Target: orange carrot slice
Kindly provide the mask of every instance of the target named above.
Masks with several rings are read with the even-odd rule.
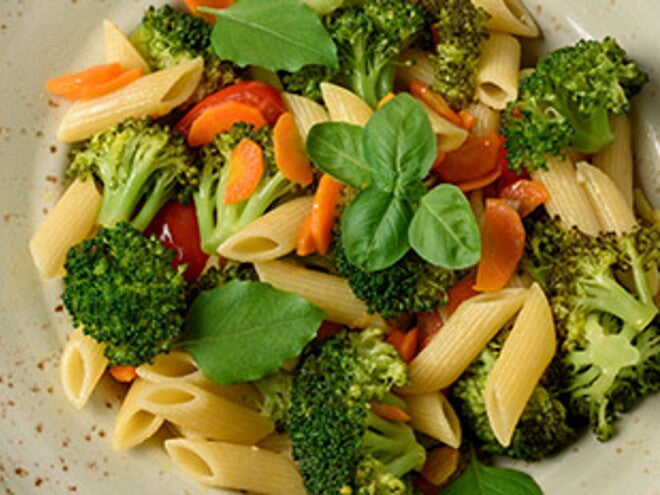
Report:
[[[487,174],[477,178],[460,183],[456,184],[459,189],[464,192],[468,192],[474,190],[483,188],[490,184],[494,182],[501,176],[502,170],[498,167]]]
[[[481,258],[477,267],[476,282],[473,288],[478,291],[495,291],[504,287],[514,272],[523,253],[525,238],[525,231],[520,216],[517,211],[501,199],[493,198],[488,198],[486,202],[483,225],[481,231],[481,239],[482,245]]]
[[[48,92],[54,95],[62,96],[68,99],[76,99],[68,95],[77,94],[81,89],[106,82],[122,74],[122,68],[118,62],[105,64],[94,65],[77,72],[69,73],[58,76],[49,80],[45,83],[45,87]]]
[[[259,128],[266,124],[266,120],[258,109],[251,105],[234,101],[227,101],[227,102],[214,106],[208,108],[193,121],[188,132],[187,139],[189,146],[194,147],[202,146],[211,142],[216,134],[230,130],[235,123],[242,122],[252,124],[255,128]]]
[[[524,217],[529,214],[537,207],[549,199],[549,193],[545,186],[539,182],[526,179],[521,179],[504,187],[499,194],[502,199],[507,200],[510,204],[516,208],[520,216]]]
[[[230,204],[247,199],[255,190],[260,182],[265,170],[263,151],[260,145],[254,141],[244,137],[234,149],[230,157],[228,182],[223,197],[224,204]]]
[[[370,407],[372,412],[378,416],[386,420],[391,421],[409,421],[411,418],[407,412],[400,408],[396,406],[391,404],[381,403],[371,403]]]
[[[216,20],[216,17],[210,14],[197,11],[198,7],[207,7],[215,9],[220,9],[232,6],[235,0],[184,0],[186,6],[193,15],[203,18],[208,23],[214,25]]]
[[[82,88],[76,93],[69,94],[72,99],[86,99],[98,97],[110,93],[123,87],[138,79],[142,74],[141,68],[135,68],[124,71],[116,77],[104,82],[88,86]]]
[[[302,185],[309,185],[313,179],[313,171],[310,160],[306,152],[305,145],[296,125],[293,115],[289,112],[283,112],[279,117],[273,128],[273,135],[274,157],[277,168],[281,171],[284,176],[292,182]]]
[[[476,117],[471,113],[464,109],[463,109],[458,112],[458,115],[461,120],[461,125],[464,129],[469,130],[473,128],[476,123]]]
[[[332,241],[333,235],[332,231],[338,214],[338,205],[341,199],[341,195],[344,185],[337,181],[327,174],[323,174],[321,178],[313,200],[311,223],[311,231],[315,242],[316,250],[319,254],[326,254]]]
[[[307,256],[315,252],[316,248],[311,227],[312,215],[308,214],[304,219],[299,230],[297,238],[296,253],[299,256]]]
[[[463,126],[463,122],[461,118],[449,105],[442,95],[430,89],[430,87],[418,80],[414,80],[410,85],[410,93],[425,103],[440,116],[452,123],[458,126]]]
[[[386,103],[395,97],[395,95],[393,92],[389,92],[379,100],[376,106],[376,110],[380,108]]]
[[[128,383],[133,381],[137,376],[136,367],[129,365],[118,365],[109,368],[109,372],[112,377],[117,381],[123,383]]]

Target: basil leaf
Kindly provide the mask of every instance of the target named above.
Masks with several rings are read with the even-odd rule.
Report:
[[[178,344],[189,352],[205,376],[217,383],[224,385],[259,379],[278,370],[282,363],[298,355],[307,343],[313,339],[325,316],[324,312],[298,295],[281,291],[265,283],[234,280],[217,288],[201,293],[192,304],[188,314],[183,342]]]
[[[442,495],[543,495],[542,490],[532,477],[523,472],[508,468],[488,466],[478,461],[476,457],[472,454],[465,472],[452,483],[441,491]]]
[[[222,59],[233,61],[240,66],[257,65],[273,71],[282,70],[293,72],[308,64],[319,64],[337,68],[338,64],[335,44],[317,16],[309,7],[299,0],[280,0],[274,1],[252,0],[239,0],[230,7],[222,9],[202,9],[216,16],[216,23],[211,34],[211,43],[217,55]]]
[[[375,112],[365,126],[364,139],[365,158],[372,168],[373,184],[385,191],[394,192],[398,195],[405,196],[409,185],[419,182],[428,174],[436,156],[436,138],[427,115],[419,103],[410,95],[402,93],[388,102]]]
[[[359,189],[365,189],[371,181],[371,169],[364,159],[363,139],[364,129],[360,126],[344,122],[324,122],[315,125],[310,129],[306,142],[306,147],[308,155],[316,167],[328,174],[338,181]]]
[[[458,187],[448,184],[440,184],[423,196],[410,226],[409,233],[410,246],[425,260],[435,265],[451,269],[463,269],[474,265],[480,260],[481,243],[478,225],[467,200]]]
[[[341,218],[341,237],[347,257],[351,263],[367,271],[375,271],[389,267],[401,258],[410,249],[407,232],[409,223],[414,213],[414,205],[406,199],[371,186],[359,193],[346,209]]]

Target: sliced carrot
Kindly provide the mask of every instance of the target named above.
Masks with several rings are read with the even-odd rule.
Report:
[[[456,184],[459,189],[464,192],[467,192],[483,188],[492,183],[496,181],[500,176],[502,172],[499,168],[495,167],[492,171],[481,177],[470,180],[460,183]]]
[[[132,382],[137,376],[137,374],[135,366],[129,365],[115,365],[117,366],[110,367],[109,370],[110,375],[118,382],[127,383]]]
[[[405,337],[406,332],[398,328],[394,328],[389,332],[385,341],[394,347],[398,350],[400,347],[404,337]]]
[[[461,118],[449,105],[442,95],[430,89],[430,87],[424,83],[418,80],[414,80],[410,85],[410,93],[425,103],[440,116],[454,124],[462,127],[463,123]]]
[[[491,173],[494,169],[498,168],[502,139],[496,132],[492,132],[482,137],[469,133],[460,147],[447,153],[443,160],[436,165],[433,169],[444,181],[456,184],[462,183],[481,178]]]
[[[311,230],[317,252],[323,255],[327,253],[333,238],[333,229],[338,213],[338,207],[344,185],[337,181],[327,174],[323,174],[319,182],[313,201],[311,221]]]
[[[475,278],[472,276],[467,276],[457,282],[447,292],[448,300],[446,307],[449,314],[454,312],[462,302],[478,294],[478,292],[474,290]]]
[[[69,96],[69,95],[78,93],[83,88],[106,82],[118,76],[122,73],[122,68],[118,62],[105,64],[94,65],[77,72],[69,73],[58,76],[49,80],[45,83],[45,87],[48,92],[54,95],[62,96],[69,99],[76,99]]]
[[[223,197],[224,204],[230,204],[247,199],[255,190],[260,182],[265,170],[263,151],[260,145],[254,141],[244,137],[239,143],[232,152],[230,157],[228,182]]]
[[[302,185],[309,185],[313,179],[313,169],[305,148],[305,144],[299,132],[293,116],[290,112],[285,112],[279,116],[273,128],[273,136],[274,158],[277,167],[284,176],[292,182]]]
[[[396,406],[391,404],[381,403],[371,403],[371,411],[378,416],[386,420],[391,421],[409,421],[411,418],[407,412],[400,408]]]
[[[458,116],[460,117],[462,123],[461,126],[467,130],[471,130],[476,123],[476,117],[471,113],[464,109],[463,109],[458,112]]]
[[[217,18],[213,15],[197,11],[198,7],[207,7],[215,9],[220,9],[229,7],[234,4],[234,0],[184,0],[186,6],[193,15],[203,18],[208,23],[214,25]]]
[[[417,353],[420,339],[420,331],[418,327],[414,327],[406,332],[404,337],[401,342],[399,349],[399,353],[400,353],[404,362],[410,363],[416,354]]]
[[[187,138],[188,145],[192,147],[197,147],[202,146],[211,142],[216,134],[230,130],[235,123],[242,122],[252,124],[255,128],[259,128],[267,123],[260,111],[255,107],[248,104],[235,101],[227,101],[221,104],[207,108],[191,123]]]
[[[141,77],[142,73],[141,68],[135,68],[124,71],[116,77],[104,82],[88,86],[82,88],[76,93],[69,94],[72,99],[86,99],[98,97],[112,92],[131,83]]]
[[[514,272],[523,253],[525,238],[525,231],[520,216],[515,209],[501,199],[489,198],[486,201],[483,224],[481,230],[481,240],[482,244],[481,257],[477,267],[476,282],[473,288],[478,291],[495,291],[504,287]]]
[[[296,254],[299,256],[307,256],[315,252],[316,247],[312,233],[311,225],[312,217],[311,213],[305,217],[298,232],[296,250]]]
[[[383,105],[395,97],[395,95],[393,92],[389,92],[379,100],[376,106],[377,109],[381,108]]]
[[[524,217],[531,213],[536,208],[549,199],[549,192],[542,183],[536,181],[525,179],[521,179],[502,188],[500,192],[500,198],[507,200],[510,204],[516,208],[520,216]]]

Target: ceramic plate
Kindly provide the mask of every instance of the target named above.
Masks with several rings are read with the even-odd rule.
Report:
[[[134,0],[115,1],[93,0],[1,0],[0,5],[0,101],[0,252],[4,258],[0,266],[0,484],[4,494],[185,494],[218,492],[190,484],[170,463],[156,441],[121,454],[112,450],[109,436],[119,405],[120,392],[111,382],[103,382],[91,401],[80,413],[66,402],[59,388],[58,359],[69,324],[58,299],[60,283],[41,279],[34,268],[27,250],[27,242],[61,191],[60,178],[67,150],[55,140],[55,129],[64,108],[44,94],[43,83],[48,78],[102,60],[101,19],[110,18],[126,29],[136,24],[147,2]],[[656,0],[530,0],[527,4],[543,28],[544,38],[528,45],[532,52],[575,41],[580,37],[600,37],[612,33],[655,78],[637,102],[636,119],[640,169],[646,193],[660,206],[660,139],[660,105],[657,98],[660,85],[660,51],[657,44],[660,3]],[[658,417],[660,394],[634,410],[620,424],[622,434],[607,444],[599,444],[588,437],[560,457],[538,464],[520,466],[534,475],[548,495],[586,494],[615,495],[626,493],[641,495],[660,494],[660,424]]]

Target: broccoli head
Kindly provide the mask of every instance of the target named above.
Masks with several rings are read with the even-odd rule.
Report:
[[[368,488],[389,489],[388,493],[408,493],[406,484],[403,479],[411,471],[420,469],[425,459],[425,450],[417,441],[412,429],[405,423],[393,423],[380,418],[370,410],[371,402],[385,402],[391,394],[392,387],[404,385],[408,380],[407,367],[395,349],[382,340],[382,330],[371,328],[361,331],[343,331],[329,338],[314,341],[305,352],[294,378],[289,413],[289,428],[294,457],[297,461],[308,491],[313,494],[342,493],[382,493]]]
[[[260,394],[260,398],[257,402],[256,405],[261,413],[275,422],[277,431],[285,432],[289,421],[289,412],[291,392],[293,381],[293,374],[285,370],[280,370],[256,381],[252,382]]]
[[[590,424],[599,440],[608,440],[614,433],[618,413],[627,411],[642,398],[658,388],[657,377],[660,371],[660,339],[657,308],[647,274],[656,276],[660,250],[660,227],[654,226],[641,226],[625,234],[603,233],[595,237],[583,237],[582,241],[567,248],[557,260],[557,268],[551,271],[547,280],[547,289],[561,344],[560,357],[565,368],[563,384],[571,411]],[[619,280],[627,280],[626,285]]]
[[[72,151],[72,159],[67,170],[67,177],[78,177],[84,180],[93,178],[102,185],[102,203],[96,223],[104,227],[110,227],[118,222],[129,221],[139,230],[144,230],[166,202],[178,193],[184,197],[196,181],[197,172],[192,154],[187,147],[183,136],[168,127],[148,118],[137,120],[129,119],[97,133]]]
[[[521,81],[517,100],[509,103],[502,115],[501,131],[506,139],[505,144],[510,168],[514,170],[545,168],[547,156],[560,157],[568,150],[583,153],[595,153],[609,144],[613,137],[609,119],[609,113],[620,114],[629,110],[631,97],[639,93],[649,76],[625,56],[627,52],[612,38],[607,37],[602,40],[581,40],[574,45],[561,48],[552,52],[540,59],[533,72]]]
[[[541,381],[535,388],[517,424],[509,445],[505,447],[499,443],[490,425],[486,412],[484,393],[487,376],[492,369],[501,350],[501,344],[507,332],[505,331],[499,334],[483,351],[451,388],[449,397],[457,406],[457,412],[463,421],[475,445],[484,452],[497,455],[506,455],[513,458],[533,461],[548,457],[558,452],[575,440],[577,432],[570,421],[568,412],[561,400],[556,382],[555,364],[551,364]]]
[[[341,233],[335,239],[332,255],[338,274],[347,279],[354,295],[365,302],[370,312],[377,312],[386,319],[396,318],[401,315],[432,311],[447,303],[447,290],[461,278],[460,272],[435,266],[425,261],[411,250],[400,260],[392,266],[382,270],[368,272],[354,265],[347,259],[341,243]]]
[[[308,65],[295,72],[286,72],[282,71],[279,75],[283,87],[286,92],[297,94],[304,96],[318,102],[322,102],[321,82],[332,82],[337,76],[338,70],[336,69],[321,65]]]
[[[147,238],[141,232],[125,222],[120,222],[113,227],[101,229],[95,236],[72,247],[67,254],[62,299],[76,326],[81,326],[84,333],[105,346],[104,353],[112,365],[138,365],[152,361],[157,354],[168,352],[172,343],[182,331],[186,306],[186,284],[183,274],[184,266],[173,268],[174,251],[168,249],[154,236]]]
[[[470,0],[448,0],[441,2],[427,2],[430,13],[435,19],[432,25],[432,29],[437,36],[433,58],[435,69],[434,79],[430,88],[443,95],[452,108],[457,109],[465,107],[473,98],[476,82],[476,74],[481,55],[483,42],[488,38],[488,32],[486,26],[489,16],[483,8],[477,6]]]
[[[210,39],[212,27],[201,18],[185,12],[179,11],[166,4],[158,8],[150,5],[145,12],[141,22],[131,35],[130,40],[152,69],[163,69],[197,57],[202,57],[204,62],[202,79],[191,99],[190,103],[194,103],[221,88],[236,82],[240,77],[240,69],[233,63],[221,60],[212,50]]]
[[[237,123],[228,131],[216,135],[213,141],[201,148],[202,162],[198,188],[192,193],[199,225],[202,250],[214,255],[222,242],[260,216],[269,208],[283,201],[305,193],[308,189],[288,180],[277,168],[274,158],[272,128],[266,125],[258,129],[247,123]],[[230,203],[224,203],[224,193],[229,179],[230,161],[232,152],[243,139],[250,139],[261,147],[265,164],[265,171],[256,189],[246,200]]]

